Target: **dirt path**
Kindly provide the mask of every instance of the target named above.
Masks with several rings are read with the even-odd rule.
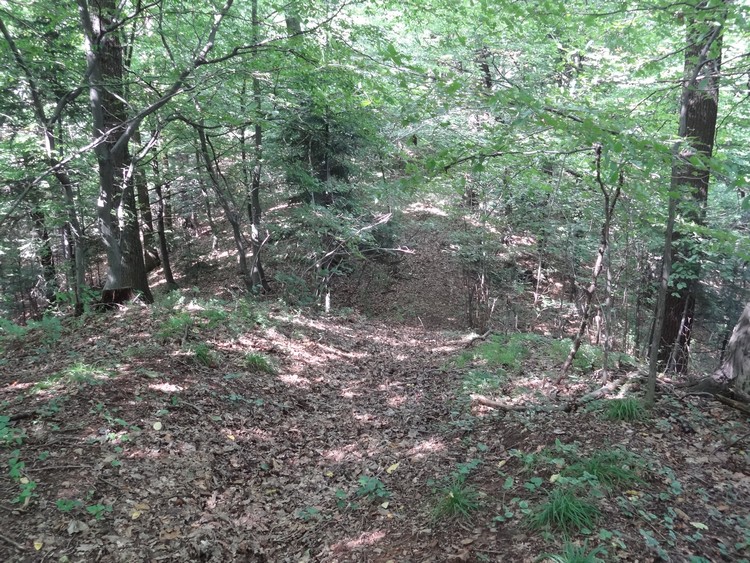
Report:
[[[199,367],[165,345],[160,352],[140,333],[142,353],[119,365],[103,386],[94,379],[67,382],[66,388],[29,394],[14,410],[22,413],[56,404],[57,412],[17,423],[26,435],[19,450],[36,488],[27,508],[5,503],[4,512],[14,515],[3,530],[33,554],[35,541],[41,554],[68,554],[71,560],[128,561],[179,560],[336,561],[387,560],[386,548],[425,529],[432,495],[428,480],[445,476],[451,469],[450,421],[452,372],[441,369],[462,342],[440,333],[405,327],[394,328],[357,319],[312,320],[299,317],[276,325],[262,334],[242,334],[236,345],[267,351],[280,363],[277,375]],[[40,383],[39,357],[29,355],[27,369],[2,370],[4,398],[12,402],[19,388]],[[134,310],[121,315],[115,328],[103,331],[111,343],[125,326],[149,326],[149,312]],[[0,546],[3,561],[37,560],[5,543]],[[5,499],[12,498],[19,485],[4,473],[0,486]],[[58,498],[81,501],[73,508],[56,505]],[[87,327],[93,337],[105,327]]]

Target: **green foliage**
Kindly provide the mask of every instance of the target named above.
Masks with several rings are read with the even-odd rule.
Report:
[[[261,373],[273,374],[277,371],[269,359],[266,355],[259,353],[251,352],[244,355],[244,364],[249,370]]]
[[[449,485],[440,492],[439,499],[436,506],[433,510],[433,517],[437,519],[469,518],[473,512],[480,507],[480,494],[471,486],[466,484],[464,476],[460,477],[454,477]]]
[[[528,350],[527,346],[529,339],[528,335],[513,334],[509,336],[493,336],[489,341],[481,343],[472,350],[464,352],[455,362],[460,366],[464,366],[472,362],[477,362],[489,368],[502,368],[514,372],[520,371],[522,360],[528,356]]]
[[[83,504],[80,500],[74,499],[64,499],[60,498],[62,499],[57,499],[55,504],[57,509],[61,512],[66,513],[70,512],[79,507]]]
[[[606,416],[611,420],[615,420],[631,422],[644,419],[647,415],[646,411],[641,401],[635,398],[627,398],[625,399],[616,399],[609,401],[606,411]]]
[[[306,507],[296,512],[296,517],[306,522],[316,519],[319,519],[321,516],[321,509],[314,507]]]
[[[560,532],[567,537],[574,532],[592,530],[600,513],[596,506],[581,496],[579,491],[571,487],[557,487],[550,492],[546,501],[537,508],[530,518],[530,523],[533,528]]]
[[[25,462],[20,459],[21,451],[17,449],[12,451],[8,460],[9,472],[9,476],[19,485],[19,491],[16,497],[10,502],[23,504],[25,506],[29,503],[32,497],[36,496],[34,492],[38,484],[24,475]]]
[[[101,520],[106,513],[110,513],[114,510],[112,505],[106,505],[99,503],[95,504],[86,506],[86,511],[90,514],[97,520]]]
[[[545,554],[535,559],[535,562],[549,561],[552,563],[604,563],[604,560],[597,557],[601,554],[607,554],[603,546],[598,546],[590,551],[588,549],[588,542],[586,541],[581,545],[577,545],[573,543],[566,542],[561,553],[557,554]]]
[[[561,474],[564,478],[583,479],[592,477],[605,488],[609,489],[642,481],[635,469],[641,464],[632,454],[620,449],[597,451],[590,457],[584,458],[565,468]]]
[[[14,339],[21,338],[26,335],[29,329],[30,328],[18,325],[4,318],[0,318],[0,337],[6,339]]]
[[[193,347],[192,351],[193,357],[200,364],[207,367],[211,367],[215,365],[217,361],[217,354],[207,343],[199,343]]]
[[[21,429],[16,428],[10,425],[10,417],[2,415],[4,416],[0,416],[0,446],[22,445],[26,433]]]
[[[160,326],[157,333],[158,338],[167,339],[185,338],[193,325],[193,320],[190,314],[186,312],[180,312],[174,314],[166,319]]]
[[[477,393],[482,394],[498,390],[506,380],[505,373],[501,367],[494,371],[485,370],[481,369],[471,370],[464,376],[462,383],[462,388],[465,393]]]
[[[386,488],[384,484],[380,479],[371,476],[363,475],[358,479],[359,486],[356,492],[356,496],[373,500],[384,500],[390,497],[391,493]]]

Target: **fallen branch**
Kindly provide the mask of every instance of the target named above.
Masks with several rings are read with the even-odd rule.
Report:
[[[493,400],[481,395],[471,395],[471,399],[474,403],[496,409],[500,410],[521,412],[526,411],[533,411],[550,412],[561,411],[568,412],[572,406],[568,403],[564,403],[559,405],[514,405]]]
[[[487,330],[486,332],[476,337],[472,338],[472,339],[465,347],[465,348],[469,348],[473,346],[476,342],[480,341],[484,341],[490,335],[491,331],[492,330]]]
[[[722,403],[738,410],[746,414],[746,415],[750,415],[750,406],[747,405],[739,401],[734,400],[720,394],[713,395],[716,400]]]

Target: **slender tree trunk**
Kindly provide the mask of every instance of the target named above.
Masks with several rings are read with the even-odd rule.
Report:
[[[250,194],[250,205],[251,243],[253,261],[250,272],[252,287],[270,291],[264,272],[261,259],[262,242],[260,236],[262,212],[260,201],[260,190],[262,171],[263,145],[262,146],[263,132],[261,121],[262,109],[262,99],[261,84],[258,76],[253,76],[252,82],[253,88],[253,100],[255,108],[254,145],[254,162]],[[253,39],[256,44],[260,41],[260,25],[258,13],[258,0],[252,0],[252,15]]]
[[[50,237],[46,224],[45,215],[38,207],[31,211],[31,219],[40,242],[38,254],[45,286],[44,291],[46,300],[51,304],[56,301],[56,295],[58,288],[58,283],[56,277],[56,271]]]
[[[75,315],[83,314],[84,308],[81,298],[81,290],[85,283],[85,258],[86,250],[82,227],[79,223],[75,200],[73,184],[67,169],[59,160],[56,153],[61,150],[54,130],[55,122],[48,119],[44,105],[42,94],[32,73],[4,22],[0,18],[0,30],[18,66],[26,77],[29,86],[34,114],[43,136],[47,164],[51,169],[55,170],[54,175],[61,187],[68,216],[68,223],[74,245],[75,264],[74,262],[73,288],[75,297]],[[63,131],[61,126],[58,130]]]
[[[703,0],[695,5],[695,13],[688,26],[678,134],[683,142],[672,168],[671,191],[687,194],[687,205],[681,212],[685,218],[700,225],[704,222],[710,175],[710,167],[707,161],[712,157],[717,120],[723,25],[723,14]],[[676,373],[686,373],[688,368],[689,351],[695,308],[695,290],[700,274],[699,248],[687,233],[675,232],[671,253],[672,263],[680,266],[681,277],[667,294],[663,315],[663,329],[659,343],[658,366],[663,369],[672,367]]]
[[[592,273],[592,280],[588,287],[584,289],[584,300],[582,317],[578,332],[574,339],[568,356],[561,369],[557,384],[561,382],[570,368],[581,345],[587,329],[591,312],[591,305],[597,286],[598,279],[603,269],[606,255],[608,250],[610,229],[616,205],[624,182],[622,173],[620,174],[617,186],[612,194],[607,190],[601,177],[601,164],[602,148],[600,144],[595,147],[596,155],[596,179],[604,199],[603,205],[604,217],[600,233],[600,242],[594,267]]]
[[[165,278],[166,288],[168,292],[179,288],[178,284],[175,281],[171,267],[171,263],[168,243],[166,231],[166,215],[167,205],[164,193],[169,191],[169,180],[165,181],[166,173],[163,177],[159,165],[159,156],[158,151],[155,151],[152,161],[152,166],[154,177],[155,190],[157,198],[157,231],[159,243],[161,262]],[[164,163],[169,162],[165,154]]]
[[[245,238],[242,232],[239,212],[237,210],[236,202],[231,201],[231,194],[225,191],[221,184],[216,162],[210,152],[208,140],[203,127],[196,126],[201,149],[200,153],[212,188],[232,228],[233,236],[238,253],[238,264],[241,277],[247,290],[252,290],[252,282],[247,261],[247,252]]]

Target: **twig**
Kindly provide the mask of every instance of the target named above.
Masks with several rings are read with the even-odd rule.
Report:
[[[20,551],[27,551],[27,548],[15,541],[2,534],[0,534],[0,540],[1,540],[13,546]]]
[[[723,445],[718,446],[713,450],[712,455],[721,450],[728,449],[733,447],[740,442],[746,438],[750,437],[750,432],[741,436],[730,442]]]

